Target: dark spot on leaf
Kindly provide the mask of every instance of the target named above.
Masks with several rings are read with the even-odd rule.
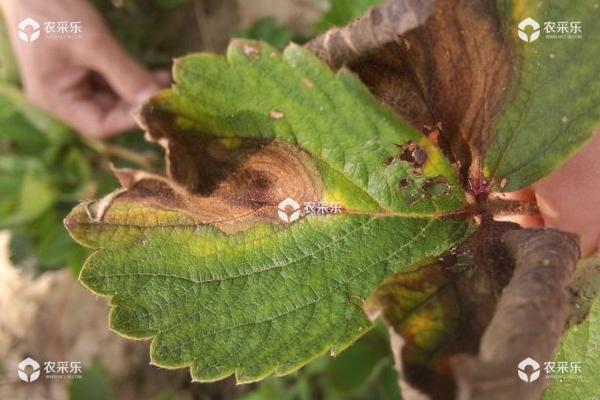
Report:
[[[427,153],[423,150],[419,148],[418,148],[414,150],[413,155],[414,158],[416,163],[422,166],[423,165],[425,164],[428,158],[428,157]]]
[[[429,179],[423,184],[422,189],[428,194],[432,196],[437,196],[442,195],[448,193],[450,189],[450,185],[448,183],[447,179],[443,176],[437,176]]]
[[[401,151],[400,155],[396,157],[393,157],[391,161],[387,160],[386,163],[388,165],[396,162],[397,161],[401,161],[409,163],[412,167],[412,170],[415,175],[422,175],[422,168],[428,160],[428,156],[427,152],[422,149],[418,144],[413,141],[409,141],[401,145],[396,145]]]

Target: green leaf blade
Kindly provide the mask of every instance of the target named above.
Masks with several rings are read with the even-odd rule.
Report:
[[[97,252],[82,271],[81,279],[91,290],[104,295],[114,295],[111,327],[124,335],[140,338],[156,335],[152,347],[153,362],[166,367],[192,366],[192,375],[202,380],[219,379],[236,372],[239,381],[257,380],[272,373],[283,374],[291,371],[329,349],[338,353],[365,332],[371,325],[360,309],[362,302],[383,278],[425,257],[438,254],[465,234],[464,224],[429,220],[401,221],[403,239],[398,239],[399,218],[342,217],[308,221],[279,232],[266,225],[238,236],[228,237],[217,231],[173,228],[144,234],[145,245]],[[415,250],[415,243],[429,237],[431,245]],[[359,247],[362,253],[359,258],[355,252]],[[382,245],[388,250],[382,253]]]
[[[600,67],[597,62],[600,57],[600,29],[595,20],[599,12],[592,0],[571,4],[558,1],[547,1],[538,7],[537,2],[527,1],[514,8],[514,14],[507,22],[515,39],[521,61],[513,97],[506,106],[498,122],[495,137],[486,156],[486,167],[489,175],[499,182],[506,178],[505,191],[512,191],[527,187],[556,169],[586,143],[600,126]],[[534,18],[543,27],[543,21],[581,21],[583,39],[546,39],[544,31],[536,42],[526,43],[516,38],[517,24],[527,17]]]
[[[471,233],[470,223],[456,216],[466,205],[455,172],[442,153],[421,134],[397,119],[389,109],[381,107],[363,85],[347,71],[336,75],[306,51],[294,45],[281,54],[263,43],[238,41],[231,45],[226,59],[210,55],[191,55],[175,63],[175,88],[159,93],[144,108],[141,115],[151,137],[167,148],[171,174],[185,177],[179,180],[133,171],[116,172],[124,187],[99,201],[81,204],[64,221],[72,236],[84,245],[97,249],[82,270],[80,280],[94,292],[112,297],[111,327],[118,333],[135,338],[152,338],[151,354],[154,364],[170,368],[190,366],[193,379],[210,382],[234,374],[241,383],[258,380],[272,374],[288,374],[326,351],[341,352],[371,327],[361,305],[385,277],[410,268],[449,249]],[[262,145],[206,196],[181,185],[194,170],[177,175],[187,159],[199,157],[200,147],[193,143],[208,137],[233,153],[247,140]],[[314,200],[343,203],[345,209],[339,214],[304,217],[289,225],[278,220],[276,204],[288,195],[300,201]],[[281,165],[296,166],[283,179],[273,172]],[[427,184],[434,181],[446,188],[434,194],[426,192]],[[261,175],[262,186],[237,190]],[[300,190],[301,198],[292,194]]]

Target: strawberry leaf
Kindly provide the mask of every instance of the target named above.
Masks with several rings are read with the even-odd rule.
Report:
[[[585,0],[570,4],[556,0],[540,2],[531,0],[519,2],[520,6],[508,8],[512,13],[507,16],[505,23],[512,37],[518,70],[511,98],[501,114],[496,129],[496,134],[485,159],[488,174],[499,183],[504,180],[504,190],[511,191],[523,188],[535,182],[556,169],[591,138],[595,129],[600,127],[600,82],[597,78],[600,73],[600,67],[597,61],[600,56],[600,26],[595,22],[599,12],[597,1]],[[582,38],[547,39],[543,22],[555,23],[559,21],[580,23]],[[517,38],[517,24],[529,17],[539,23],[541,35],[536,41],[525,42]],[[578,36],[572,33],[569,25],[569,35]]]
[[[471,225],[455,215],[464,210],[464,197],[453,168],[440,151],[418,132],[399,120],[391,110],[381,107],[361,82],[345,69],[336,74],[307,51],[291,44],[282,54],[264,43],[238,41],[231,43],[226,58],[213,55],[191,55],[175,62],[175,88],[157,94],[142,110],[141,119],[151,138],[167,148],[168,178],[137,171],[116,171],[123,188],[97,201],[81,204],[64,221],[74,239],[96,250],[81,271],[81,281],[94,292],[112,297],[111,327],[120,334],[136,338],[152,338],[151,354],[154,364],[172,368],[190,366],[193,378],[204,382],[234,374],[240,382],[256,381],[270,374],[287,374],[328,350],[337,354],[363,334],[372,326],[360,306],[386,276],[416,268],[425,260],[449,249],[468,235]],[[288,196],[298,202],[339,202],[342,212],[307,216],[288,224],[278,218],[277,204]]]

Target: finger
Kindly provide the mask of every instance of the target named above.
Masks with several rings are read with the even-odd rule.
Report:
[[[81,98],[56,109],[67,111],[58,111],[59,117],[73,128],[86,136],[96,138],[103,139],[111,137],[135,127],[135,122],[131,113],[131,107],[126,103],[122,101],[115,102],[107,108],[104,104],[99,103],[97,97],[90,97],[86,98]]]
[[[600,177],[600,130],[596,130],[595,135],[590,142],[557,170],[537,183],[533,185],[538,200],[538,204],[547,226],[574,233],[580,234],[582,255],[586,256],[598,250],[600,238]]]
[[[101,108],[106,110],[112,108],[116,102],[119,102],[119,98],[115,94],[104,91],[97,91],[99,92],[94,92],[90,94],[91,98],[90,101],[97,103]]]
[[[109,32],[95,40],[95,46],[84,45],[82,49],[82,63],[89,68],[99,73],[108,82],[111,87],[120,98],[131,105],[138,105],[149,97],[160,88],[159,83],[154,75],[126,53],[120,45],[115,40]]]
[[[152,73],[156,81],[161,88],[165,88],[169,86],[171,83],[172,77],[171,73],[167,70],[156,70],[158,71],[153,71]]]

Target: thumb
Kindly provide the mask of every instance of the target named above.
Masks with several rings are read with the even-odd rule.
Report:
[[[83,62],[85,66],[99,73],[108,83],[117,95],[124,101],[132,106],[136,106],[144,101],[160,88],[159,82],[154,75],[126,53],[126,52],[116,41],[108,31],[105,35],[101,35],[100,39],[96,41],[96,46],[85,45],[84,58]]]

